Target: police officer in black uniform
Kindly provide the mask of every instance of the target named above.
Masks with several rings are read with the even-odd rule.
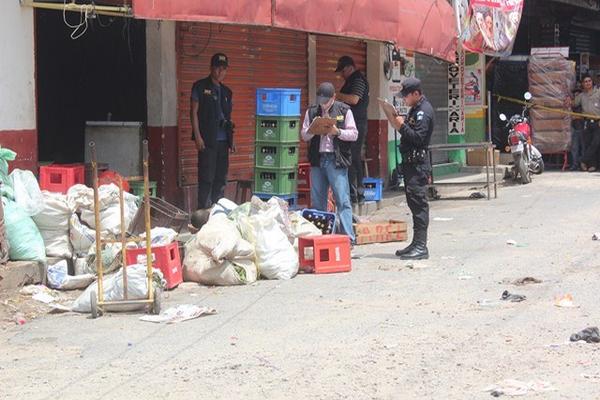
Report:
[[[209,76],[194,83],[192,90],[191,99],[190,115],[192,127],[192,138],[195,142],[198,153],[198,209],[204,209],[210,207],[224,196],[224,190],[226,185],[229,162],[229,151],[234,152],[233,131],[234,126],[231,120],[232,106],[232,91],[223,83],[229,63],[227,55],[221,53],[217,53],[212,56]]]
[[[400,151],[402,158],[402,168],[406,193],[407,203],[413,215],[413,239],[411,244],[403,250],[397,250],[396,255],[405,260],[417,260],[428,259],[429,255],[427,247],[427,233],[429,222],[429,208],[427,198],[427,187],[431,171],[428,154],[428,149],[434,126],[434,111],[430,103],[422,93],[420,80],[416,78],[407,78],[403,83],[401,94],[406,104],[411,108],[406,119],[399,115],[391,122],[394,127],[399,130],[401,136]]]

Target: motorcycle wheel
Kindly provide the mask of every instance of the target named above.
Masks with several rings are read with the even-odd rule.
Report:
[[[543,159],[540,159],[536,164],[535,168],[533,168],[531,172],[534,174],[539,175],[543,173],[545,168],[544,162]]]
[[[518,164],[517,162],[518,170],[518,172],[521,178],[521,183],[523,184],[527,184],[531,182],[531,174],[528,167],[528,163],[526,159],[527,156],[524,153],[519,156]]]

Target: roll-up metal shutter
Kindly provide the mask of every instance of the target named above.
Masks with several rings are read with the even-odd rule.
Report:
[[[435,125],[431,140],[431,144],[446,144],[448,141],[448,63],[436,59],[432,57],[416,54],[416,75],[422,82],[423,93],[431,103],[435,111]],[[433,152],[433,162],[436,164],[448,162],[448,152]]]
[[[302,92],[302,113],[306,111],[307,101],[308,70],[307,53],[307,33],[261,27],[187,22],[179,22],[177,27],[178,126],[180,163],[179,170],[180,186],[197,184],[197,152],[194,143],[191,139],[191,126],[189,118],[190,94],[193,83],[209,74],[210,57],[217,52],[224,52],[231,59],[225,82],[233,91],[233,113],[232,118],[235,125],[235,142],[238,152],[230,156],[229,179],[252,179],[254,167],[255,136],[256,88],[269,87],[301,88]]]
[[[316,54],[317,68],[316,77],[318,85],[323,82],[328,81],[334,84],[338,91],[343,85],[344,81],[335,71],[339,57],[347,55],[352,57],[358,70],[366,73],[367,51],[366,42],[359,40],[342,38],[324,35],[317,35],[316,46],[317,50]]]

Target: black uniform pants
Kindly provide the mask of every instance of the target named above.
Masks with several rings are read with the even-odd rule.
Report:
[[[591,123],[590,121],[586,121],[585,135],[588,142],[585,151],[581,161],[589,167],[599,167],[598,163],[598,159],[600,154],[600,127],[598,122]]]
[[[215,147],[208,147],[198,154],[198,209],[204,209],[210,207],[224,196],[229,163],[229,146],[227,142],[223,141],[218,141]]]
[[[355,203],[364,199],[364,187],[363,183],[364,173],[364,168],[362,160],[362,151],[366,138],[368,126],[368,120],[356,121],[356,125],[358,130],[358,137],[356,141],[351,143],[352,163],[348,169],[350,188],[350,194],[351,202]]]
[[[429,222],[429,207],[427,197],[427,187],[431,170],[428,164],[408,164],[404,163],[402,166],[407,203],[411,211],[413,218],[413,243],[427,244],[427,233]]]

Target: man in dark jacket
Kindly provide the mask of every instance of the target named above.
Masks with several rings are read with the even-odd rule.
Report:
[[[327,203],[329,187],[332,189],[342,229],[351,239],[352,243],[356,242],[352,222],[352,212],[348,176],[348,168],[352,162],[351,143],[357,139],[358,131],[350,107],[343,103],[336,101],[334,85],[326,81],[320,85],[317,91],[317,104],[308,108],[304,119],[301,134],[303,140],[309,143],[308,155],[311,165],[311,207],[321,211],[327,211]],[[335,123],[318,130],[310,125],[318,117],[333,119]]]
[[[210,207],[224,196],[224,190],[226,185],[229,162],[229,151],[236,151],[233,142],[233,124],[231,120],[232,106],[232,91],[223,84],[229,63],[226,54],[218,53],[212,56],[209,76],[194,83],[192,88],[190,114],[192,129],[192,137],[199,153],[198,158],[198,209],[204,209]]]
[[[434,126],[434,112],[433,108],[422,92],[420,79],[415,78],[407,78],[403,83],[401,94],[407,105],[411,107],[406,121],[401,115],[390,121],[399,132],[401,136],[400,150],[402,157],[402,166],[407,202],[413,216],[413,241],[407,248],[397,251],[396,255],[402,259],[411,260],[420,260],[429,258],[427,246],[427,233],[429,222],[429,208],[427,198],[427,188],[431,171],[428,154],[428,150]]]

